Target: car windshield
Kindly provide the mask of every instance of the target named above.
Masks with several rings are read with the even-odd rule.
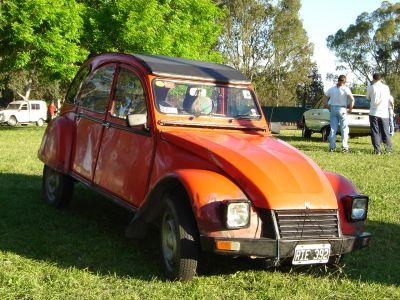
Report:
[[[12,103],[8,105],[7,108],[9,110],[18,110],[20,106],[20,104],[14,104],[16,103],[12,104]]]
[[[199,116],[204,115],[222,117],[226,117],[238,119],[260,119],[261,115],[253,95],[249,89],[215,85],[198,84],[156,79],[153,83],[154,94],[158,111],[165,114],[182,115],[190,115]]]
[[[355,101],[354,106],[353,108],[358,109],[369,109],[370,107],[370,101],[364,96],[354,96]]]

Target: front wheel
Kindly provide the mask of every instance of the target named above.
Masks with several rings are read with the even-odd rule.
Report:
[[[160,241],[162,260],[166,276],[169,280],[176,280],[185,281],[189,280],[196,274],[199,255],[199,241],[197,229],[191,209],[187,203],[183,202],[186,199],[180,199],[169,195],[165,198],[163,211],[161,215],[160,234]]]
[[[73,188],[74,182],[72,178],[53,169],[45,165],[43,170],[42,187],[43,197],[45,202],[51,206],[58,208],[65,207],[70,201],[72,197],[73,192]]]
[[[15,116],[11,116],[8,121],[7,120],[8,125],[15,127],[18,123],[18,122]]]

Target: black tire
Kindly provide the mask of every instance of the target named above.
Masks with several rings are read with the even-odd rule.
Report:
[[[42,188],[43,198],[46,203],[51,206],[58,208],[62,208],[66,206],[70,201],[72,197],[73,193],[74,182],[72,178],[53,169],[45,165],[44,167],[42,181]]]
[[[43,126],[45,121],[41,118],[38,120],[37,119],[36,126],[38,127],[42,127]]]
[[[166,277],[170,280],[188,281],[196,275],[200,249],[199,243],[198,232],[194,217],[189,204],[184,199],[180,199],[168,193],[164,198],[163,204],[164,206],[161,216],[160,231],[160,239],[161,257]]]
[[[327,126],[323,128],[322,128],[321,132],[322,138],[321,136],[322,142],[327,142],[329,137],[330,132],[330,128],[331,127]]]
[[[344,255],[334,255],[330,257],[328,262],[328,266],[331,267],[335,268],[339,268],[344,266],[343,261]]]
[[[302,135],[303,138],[307,138],[307,139],[311,138],[312,131],[311,130],[307,128],[306,123],[304,118],[303,120]]]
[[[10,117],[7,123],[8,123],[8,125],[13,127],[17,126],[18,122],[15,116],[10,116]]]

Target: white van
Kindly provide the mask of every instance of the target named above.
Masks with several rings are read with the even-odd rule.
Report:
[[[21,124],[36,123],[37,126],[43,126],[45,121],[47,117],[47,106],[45,101],[39,100],[27,100],[29,101],[21,100],[10,102],[5,110],[0,111],[0,123],[6,123],[11,126],[16,126],[17,124]]]

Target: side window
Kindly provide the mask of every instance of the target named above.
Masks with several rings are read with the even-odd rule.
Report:
[[[39,110],[39,104],[31,104],[31,110]]]
[[[122,68],[119,72],[115,92],[113,107],[111,110],[111,114],[112,116],[125,119],[128,114],[145,114],[146,112],[145,94],[140,80],[137,75],[130,71],[126,69]]]
[[[75,101],[77,97],[79,91],[81,87],[83,82],[86,78],[89,73],[89,65],[86,65],[80,70],[71,83],[68,90],[65,100],[66,103],[75,104]]]
[[[27,104],[23,104],[20,109],[21,110],[28,110],[28,105]]]
[[[114,74],[114,65],[108,65],[97,70],[87,78],[87,79],[82,85],[78,98],[78,105],[89,110],[102,113],[105,112],[108,102]]]

